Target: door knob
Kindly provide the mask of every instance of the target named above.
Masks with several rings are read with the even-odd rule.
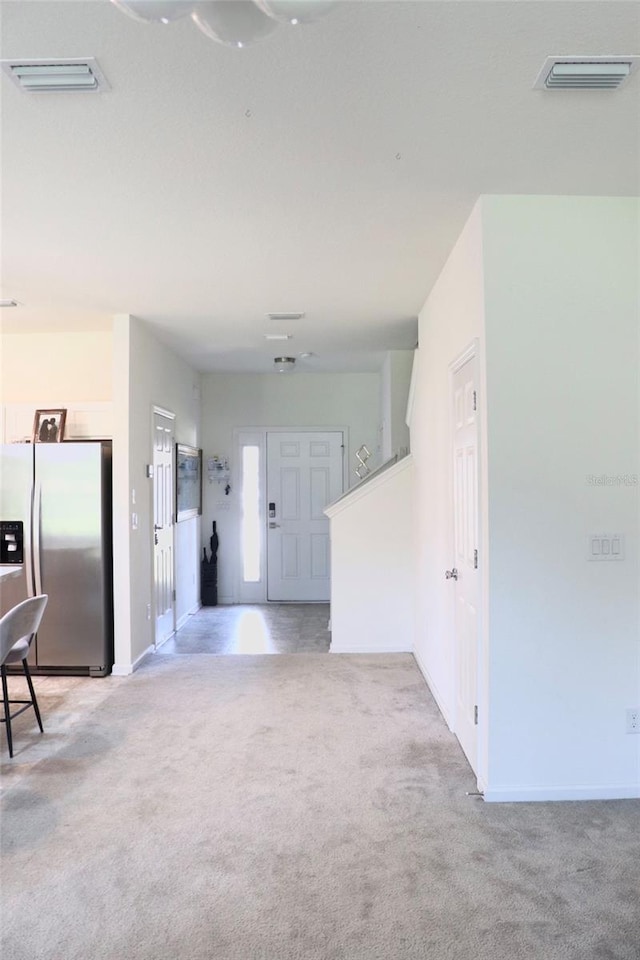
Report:
[[[269,522],[269,529],[274,529],[279,527],[281,525],[275,522]]]
[[[458,572],[456,568],[455,567],[451,570],[446,570],[445,573],[445,578],[448,579],[452,579],[457,580],[458,578]]]

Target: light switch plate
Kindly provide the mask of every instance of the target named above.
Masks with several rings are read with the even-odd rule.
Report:
[[[603,561],[607,562],[624,560],[624,536],[618,533],[598,533],[589,535],[588,539],[587,558],[590,561]]]

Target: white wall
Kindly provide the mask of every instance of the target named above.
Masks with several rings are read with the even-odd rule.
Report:
[[[1,371],[2,395],[4,403],[61,402],[108,401],[112,399],[112,367],[111,363],[112,331],[80,332],[2,334],[2,364]]]
[[[625,733],[625,711],[640,704],[639,488],[640,460],[639,312],[640,210],[637,199],[538,197],[484,197],[472,214],[420,316],[420,345],[411,431],[415,462],[418,538],[416,655],[446,717],[453,715],[452,600],[442,573],[451,562],[451,534],[448,364],[477,336],[481,361],[479,408],[482,423],[480,489],[481,514],[480,563],[484,584],[480,654],[479,780],[488,800],[640,797],[640,739]],[[625,536],[626,556],[622,563],[587,562],[588,535],[614,531]],[[629,478],[602,485],[589,482],[589,476]]]
[[[484,308],[481,204],[472,213],[419,317],[419,348],[415,373],[411,428],[411,448],[415,463],[415,473],[417,546],[416,551],[416,628],[415,655],[449,725],[453,723],[453,582],[444,580],[444,571],[453,565],[453,535],[450,497],[451,481],[450,398],[449,365],[475,338],[479,340],[481,360],[484,334]],[[486,763],[486,754],[481,754],[481,763]]]
[[[154,621],[147,619],[146,608],[153,598],[153,518],[152,503],[153,481],[146,478],[145,466],[152,462],[152,411],[155,404],[176,414],[175,437],[177,442],[199,446],[199,378],[197,373],[167,347],[156,339],[147,325],[127,314],[114,317],[114,384],[115,388],[114,473],[114,563],[116,605],[116,673],[127,673],[154,641]],[[199,595],[199,517],[176,525],[175,535],[176,565],[176,615],[179,622],[189,611],[197,608]],[[138,516],[138,529],[131,529],[131,514],[134,510]]]
[[[640,204],[627,198],[491,197],[483,201],[488,412],[490,552],[491,696],[489,781],[494,798],[521,796],[640,796],[639,738],[625,734],[625,709],[639,704],[639,485],[589,486],[588,475],[639,475],[639,272]],[[607,531],[625,534],[627,555],[623,563],[586,562],[587,535]]]
[[[233,602],[236,597],[236,583],[239,558],[239,478],[234,445],[234,429],[256,427],[347,427],[346,450],[350,486],[356,481],[354,452],[364,442],[372,452],[376,449],[379,405],[379,374],[305,374],[296,372],[290,375],[264,374],[208,374],[202,376],[202,443],[205,459],[215,454],[230,458],[232,471],[231,494],[225,498],[223,485],[207,483],[205,471],[202,543],[208,547],[212,519],[217,521],[220,544],[218,554],[218,592],[220,602]]]
[[[330,518],[332,563],[331,614],[331,653],[353,652],[379,653],[412,651],[414,643],[414,517],[413,512],[414,474],[412,457],[406,457],[391,468],[352,491],[348,496],[326,512]]]
[[[73,332],[9,334],[3,333],[0,339],[0,402],[3,414],[0,429],[2,443],[31,439],[35,409],[65,408],[67,412],[65,432],[66,439],[109,438],[112,432],[112,402],[113,390],[111,357],[112,347],[112,331]]]
[[[381,402],[380,422],[381,444],[381,462],[386,461],[396,453],[403,456],[410,450],[410,435],[406,420],[407,403],[411,378],[414,350],[393,350],[386,353],[381,372],[381,388],[380,392]]]

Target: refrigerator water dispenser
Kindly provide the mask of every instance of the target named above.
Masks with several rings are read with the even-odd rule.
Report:
[[[0,564],[23,564],[24,561],[23,544],[24,537],[22,521],[0,521]]]

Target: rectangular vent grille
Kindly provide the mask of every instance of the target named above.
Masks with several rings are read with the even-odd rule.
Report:
[[[607,89],[616,88],[628,77],[630,70],[629,64],[570,64],[565,63],[554,65],[545,82],[546,88],[574,88]]]
[[[637,63],[638,57],[591,58],[548,58],[541,71],[535,84],[535,89],[560,89],[613,90],[621,86],[630,76]]]
[[[108,89],[108,83],[94,58],[74,59],[60,60],[0,60],[4,71],[20,89],[26,92],[51,92],[70,91],[95,92]]]

